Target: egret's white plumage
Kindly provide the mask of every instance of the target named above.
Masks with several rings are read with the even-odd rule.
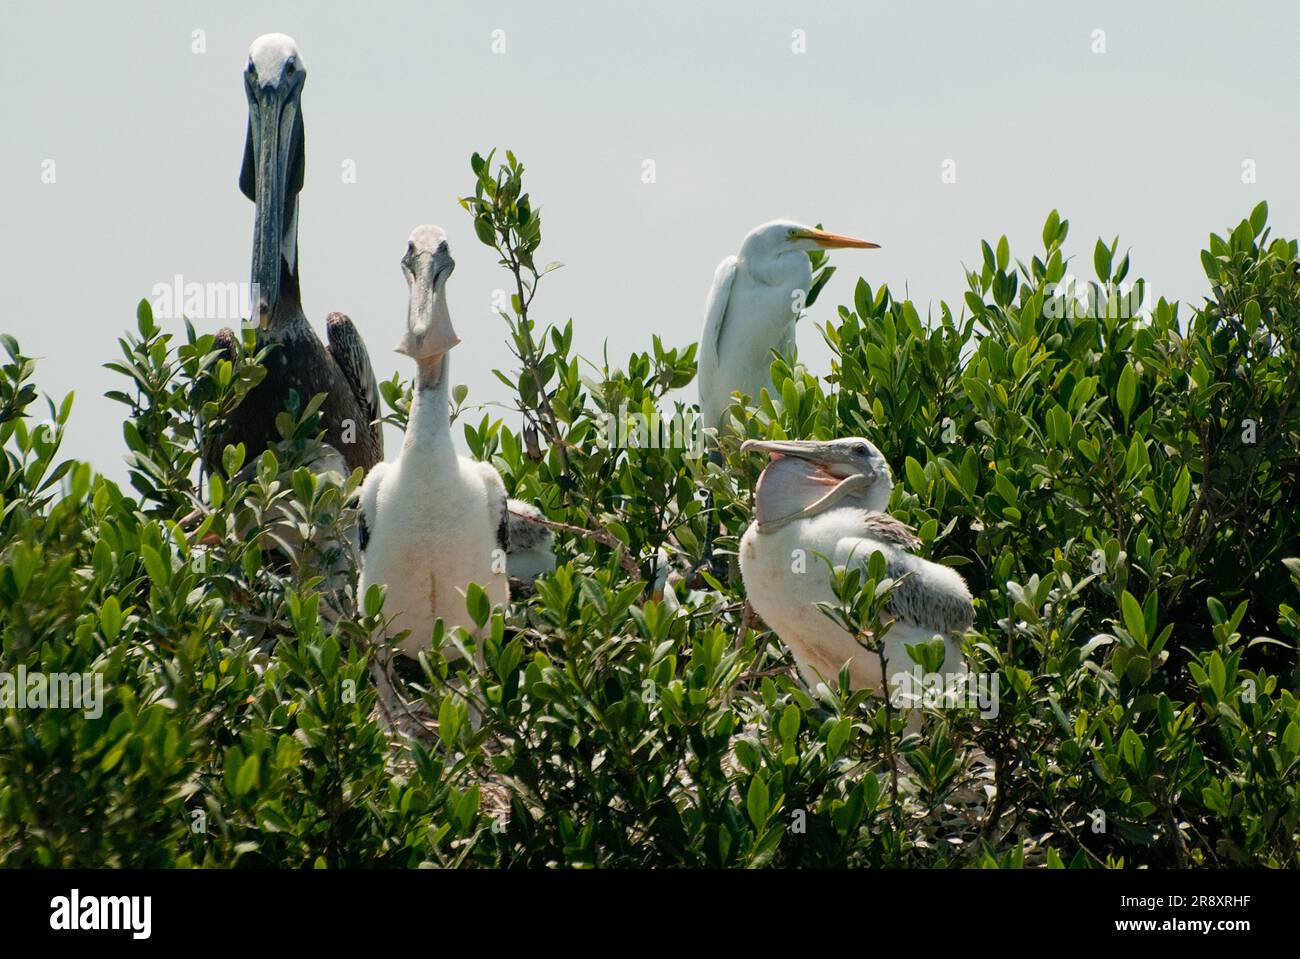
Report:
[[[739,563],[751,606],[791,650],[804,680],[813,688],[822,681],[832,684],[847,661],[853,689],[883,690],[880,660],[830,619],[816,604],[836,602],[827,566],[815,554],[825,556],[834,566],[866,565],[874,551],[882,552],[889,576],[900,581],[887,603],[895,624],[885,633],[883,649],[892,693],[898,673],[911,673],[914,665],[905,648],[942,636],[947,650],[941,672],[951,678],[964,673],[959,636],[973,622],[972,598],[962,577],[950,568],[925,560],[912,552],[919,544],[908,528],[885,512],[893,485],[889,466],[874,445],[859,437],[821,443],[814,441],[747,441],[741,448],[763,450],[774,455],[755,488],[755,520],[741,540]]]
[[[415,229],[402,264],[412,291],[407,330],[397,350],[415,358],[419,371],[404,443],[396,461],[375,465],[361,488],[363,566],[359,583],[362,595],[372,582],[387,585],[386,614],[394,616],[393,631],[411,630],[399,646],[409,657],[429,648],[436,619],[442,618],[447,633],[456,627],[475,628],[466,610],[465,591],[470,582],[482,585],[493,604],[508,602],[506,566],[507,528],[506,492],[501,478],[493,466],[456,455],[449,423],[448,352],[459,340],[451,326],[445,295],[446,283],[454,267],[443,230],[426,225]]]
[[[706,302],[705,319],[699,353],[699,395],[701,416],[705,427],[719,427],[734,391],[743,392],[756,402],[763,388],[770,386],[771,351],[792,354],[795,344],[795,323],[813,282],[808,251],[846,247],[874,248],[877,244],[826,232],[782,219],[757,227],[746,237],[737,256],[727,257],[718,267]]]

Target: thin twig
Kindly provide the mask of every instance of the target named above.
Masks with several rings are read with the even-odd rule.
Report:
[[[739,649],[743,648],[745,632],[753,626],[755,619],[754,611],[747,598],[742,605],[740,622],[738,628],[735,641],[735,647]]]
[[[511,515],[517,516],[531,522],[553,529],[592,539],[611,549],[615,554],[622,568],[633,578],[640,581],[642,577],[637,563],[628,553],[624,544],[611,532],[603,527],[593,530],[535,515],[522,513],[511,510]]]

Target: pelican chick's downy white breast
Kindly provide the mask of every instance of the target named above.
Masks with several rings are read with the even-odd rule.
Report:
[[[478,463],[456,457],[439,465],[422,456],[405,456],[368,476],[362,498],[367,514],[374,517],[362,574],[362,591],[373,581],[387,585],[386,614],[395,617],[391,631],[411,630],[400,649],[411,657],[428,648],[436,620],[442,617],[446,631],[461,627],[476,629],[466,610],[465,591],[471,581],[483,586],[495,603],[508,601],[503,557],[492,522],[492,503],[495,495]]]

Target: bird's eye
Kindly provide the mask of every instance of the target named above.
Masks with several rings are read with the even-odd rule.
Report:
[[[296,62],[294,58],[289,58],[286,62],[285,69],[287,73],[292,73],[296,68]]]
[[[255,70],[254,64],[251,57],[246,67],[246,71],[250,76],[254,74]]]
[[[863,456],[867,455],[869,451],[867,446],[864,444],[856,444],[854,448],[854,453],[857,455]]]

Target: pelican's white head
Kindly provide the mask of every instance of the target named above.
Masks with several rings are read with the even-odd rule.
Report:
[[[307,74],[293,39],[283,34],[265,34],[252,43],[244,76],[250,112],[240,182],[241,191],[256,204],[252,278],[260,301],[255,304],[263,330],[270,326],[283,292],[298,299],[297,238],[298,195],[304,182],[305,149],[300,97]]]
[[[760,532],[825,511],[833,506],[850,505],[877,512],[886,511],[893,488],[892,474],[888,463],[875,445],[860,436],[826,441],[808,440],[746,440],[740,452],[760,451],[768,453],[772,459],[759,478],[755,491],[755,513]]]
[[[460,340],[452,327],[446,295],[446,285],[455,267],[444,229],[433,225],[423,225],[414,229],[409,237],[407,250],[401,262],[410,290],[407,330],[395,350],[415,359],[423,372],[427,367],[435,386],[442,376],[442,359]]]
[[[259,85],[272,87],[288,82],[300,82],[305,75],[305,68],[295,42],[292,37],[279,33],[268,33],[255,39],[249,49],[249,68],[252,80]]]

